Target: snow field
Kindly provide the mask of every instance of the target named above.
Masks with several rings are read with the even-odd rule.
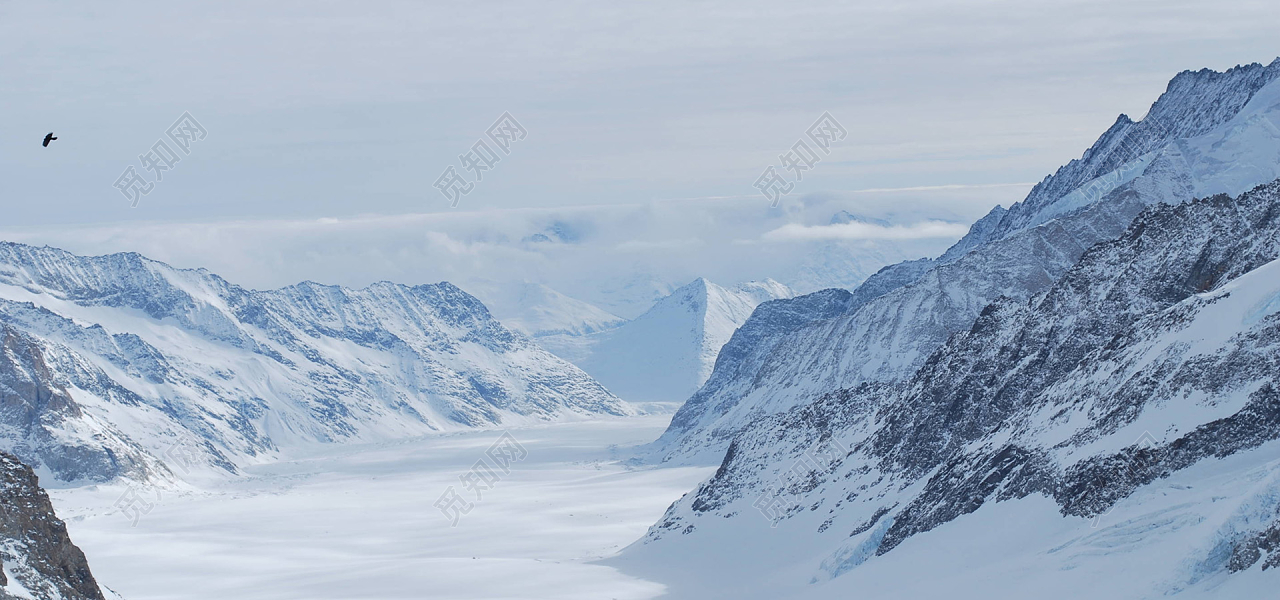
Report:
[[[179,495],[167,492],[133,527],[129,518],[113,506],[125,488],[106,486],[51,490],[57,511],[67,522],[74,541],[88,554],[99,582],[130,600],[267,599],[526,599],[647,599],[662,595],[664,586],[588,562],[612,554],[641,536],[672,502],[710,473],[707,468],[629,470],[616,463],[630,446],[649,441],[664,429],[670,415],[605,420],[510,430],[529,453],[454,526],[433,504],[450,484],[470,497],[458,480],[500,435],[497,431],[468,432],[362,446],[333,447],[307,458],[255,468],[249,477]]]

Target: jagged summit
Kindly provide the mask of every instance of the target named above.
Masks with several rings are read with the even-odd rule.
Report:
[[[1270,63],[1265,65],[1259,62],[1238,65],[1221,72],[1206,67],[1198,70],[1188,69],[1180,72],[1171,79],[1165,91],[1171,91],[1178,87],[1192,87],[1202,82],[1212,82],[1218,79],[1235,77],[1241,72],[1252,73],[1280,68],[1280,56]]]
[[[1052,211],[1051,207],[1086,182],[1116,170],[1148,153],[1179,139],[1191,138],[1208,133],[1236,117],[1263,88],[1280,78],[1280,57],[1267,66],[1257,63],[1240,66],[1221,72],[1206,69],[1181,72],[1170,81],[1165,92],[1152,105],[1142,120],[1134,121],[1124,114],[1078,159],[1072,161],[1034,187],[1025,200],[1008,209],[993,210],[991,215],[1000,214],[998,221],[994,226],[984,218],[982,228],[973,230],[939,260],[946,262],[983,243],[1008,236],[1027,227],[1042,223],[1061,213]],[[1237,195],[1249,188],[1233,190]]]

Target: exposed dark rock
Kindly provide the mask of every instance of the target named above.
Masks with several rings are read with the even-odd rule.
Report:
[[[103,600],[104,596],[93,576],[83,552],[71,542],[65,524],[55,515],[48,495],[40,488],[35,473],[11,454],[0,452],[0,560],[21,586],[38,600]],[[6,590],[12,582],[0,578],[0,599],[18,598]]]

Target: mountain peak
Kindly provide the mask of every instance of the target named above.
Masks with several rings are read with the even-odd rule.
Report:
[[[1121,113],[1116,120],[1080,158],[1069,162],[1033,188],[1024,200],[1015,204],[993,225],[988,223],[957,243],[957,249],[964,251],[1038,225],[1103,198],[1109,192],[1125,184],[1141,173],[1145,164],[1137,161],[1177,140],[1193,138],[1215,131],[1239,115],[1257,94],[1280,78],[1280,58],[1266,66],[1256,63],[1239,66],[1220,72],[1209,69],[1182,72],[1171,79],[1165,92],[1154,101],[1142,121],[1135,121]],[[1101,183],[1096,190],[1085,196],[1075,193],[1083,186],[1092,182]],[[1124,176],[1114,177],[1114,181],[1105,179],[1127,168]],[[957,254],[949,251],[945,257],[954,258]]]
[[[580,361],[579,366],[625,400],[676,402],[683,401],[696,391],[709,377],[721,348],[761,302],[794,295],[790,289],[775,281],[747,282],[730,290],[699,276],[658,301],[644,314],[614,330],[603,332],[591,355]]]
[[[951,334],[906,379],[884,384],[819,378],[813,371],[772,387],[794,394],[817,382],[814,398],[779,408],[755,401],[732,423],[707,419],[754,390],[732,385],[718,398],[700,392],[677,413],[663,442],[684,442],[693,424],[703,443],[723,443],[719,468],[704,483],[672,505],[641,542],[624,551],[630,560],[684,569],[669,556],[733,547],[742,563],[760,566],[732,576],[734,586],[753,575],[769,585],[790,576],[796,588],[834,582],[811,597],[857,596],[869,581],[893,581],[893,597],[924,597],[937,591],[901,593],[900,573],[918,563],[950,570],[966,583],[972,576],[972,564],[939,560],[939,548],[971,548],[973,531],[1012,519],[1020,524],[1019,545],[1006,553],[1007,539],[993,536],[993,561],[1011,575],[1028,570],[1025,547],[1043,548],[1030,576],[1007,585],[1010,592],[982,589],[986,597],[1009,597],[1064,572],[1115,573],[1116,560],[1138,564],[1157,555],[1161,563],[1192,567],[1125,571],[1142,582],[1116,597],[1135,597],[1167,585],[1206,591],[1194,597],[1267,597],[1275,585],[1264,579],[1245,579],[1258,592],[1219,592],[1228,584],[1280,565],[1273,553],[1280,530],[1276,498],[1275,445],[1280,438],[1280,372],[1275,368],[1280,328],[1280,180],[1233,198],[1225,194],[1179,203],[1146,206],[1129,227],[1094,245],[1042,294],[997,297]],[[757,338],[740,346],[769,354],[735,379],[748,383],[784,368],[799,347],[820,347],[822,355],[800,357],[805,364],[856,360],[835,343],[863,336],[829,326],[840,318],[803,331],[801,343],[771,347]],[[1028,252],[998,254],[995,264],[1008,267]],[[893,302],[895,319],[919,302]],[[952,295],[962,286],[942,286]]]
[[[732,433],[760,415],[810,401],[836,386],[893,383],[914,372],[929,355],[955,333],[971,327],[980,310],[1001,295],[1023,300],[1045,291],[1094,244],[1115,239],[1146,206],[1182,203],[1193,197],[1246,188],[1280,177],[1275,157],[1280,150],[1280,137],[1270,123],[1280,122],[1280,85],[1272,73],[1246,68],[1229,77],[1212,76],[1213,85],[1179,86],[1156,103],[1160,110],[1137,124],[1122,115],[1088,152],[1036,186],[1025,200],[1008,209],[996,208],[973,226],[969,234],[939,259],[903,262],[885,269],[859,287],[837,316],[809,321],[798,319],[797,329],[782,327],[766,344],[754,339],[751,345],[770,347],[770,365],[741,359],[724,363],[724,383],[702,395],[706,418],[673,420],[672,444],[722,449]],[[1173,136],[1202,129],[1203,123],[1219,124],[1204,135],[1168,143]],[[1163,129],[1158,114],[1181,115]],[[1098,187],[1081,190],[1084,185],[1100,178]],[[683,422],[695,423],[685,431],[676,426]]]
[[[715,285],[705,278],[700,276],[684,286],[682,288],[706,290]]]
[[[1267,65],[1258,62],[1243,64],[1239,64],[1224,71],[1219,71],[1209,68],[1203,68],[1196,70],[1188,69],[1180,72],[1173,77],[1167,85],[1166,92],[1185,86],[1192,86],[1207,82],[1236,77],[1248,77],[1273,68],[1280,68],[1280,56]]]

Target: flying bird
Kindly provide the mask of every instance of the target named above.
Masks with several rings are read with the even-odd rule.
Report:
[[[52,134],[52,131],[45,136],[43,143],[43,147],[48,147],[49,143],[54,140],[59,139]]]

